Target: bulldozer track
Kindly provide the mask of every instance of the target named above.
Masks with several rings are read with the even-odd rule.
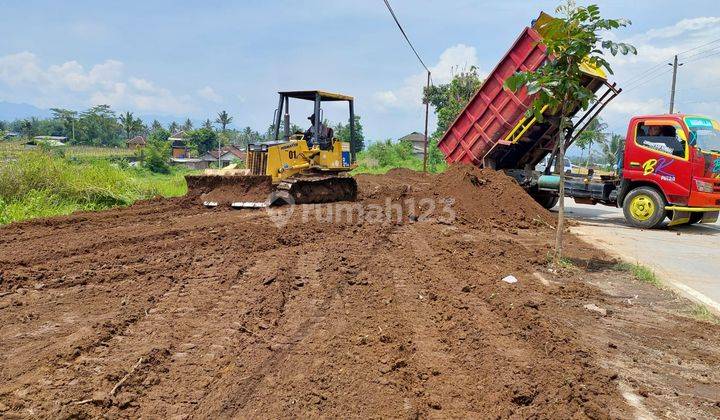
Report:
[[[277,187],[277,191],[286,191],[295,204],[325,203],[339,201],[354,201],[357,197],[357,184],[354,178],[347,176],[338,176],[337,174],[327,175],[299,176],[289,178],[279,183]]]

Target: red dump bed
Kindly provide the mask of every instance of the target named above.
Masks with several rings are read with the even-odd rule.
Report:
[[[478,92],[471,100],[439,142],[438,147],[445,154],[447,163],[466,163],[482,166],[484,157],[497,145],[510,144],[504,140],[511,131],[517,125],[532,102],[532,97],[528,97],[525,87],[516,93],[503,88],[505,80],[518,71],[533,71],[540,67],[546,59],[546,48],[541,42],[542,38],[534,28],[526,27],[521,34],[494,70],[490,73]]]

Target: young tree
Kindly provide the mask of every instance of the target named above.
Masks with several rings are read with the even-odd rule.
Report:
[[[213,130],[213,127],[212,122],[208,119],[206,119],[203,123],[202,128],[209,130]]]
[[[163,130],[159,130],[149,134],[147,145],[143,152],[146,153],[145,162],[145,167],[152,172],[166,174],[170,172],[170,168],[168,163],[170,146],[168,140],[169,135],[168,131]]]
[[[534,115],[539,121],[543,120],[543,108],[547,106],[558,116],[558,125],[556,161],[562,167],[564,160],[566,131],[570,126],[567,116],[572,109],[579,107],[586,109],[596,95],[583,84],[582,62],[597,68],[604,68],[612,75],[611,65],[603,58],[604,50],[609,50],[612,55],[632,53],[636,55],[636,50],[632,45],[615,42],[602,37],[610,31],[629,25],[631,21],[624,19],[605,19],[601,17],[599,7],[593,4],[586,7],[577,6],[573,0],[568,0],[565,4],[558,7],[556,11],[561,17],[547,22],[540,28],[543,33],[543,43],[547,48],[547,54],[551,58],[547,64],[534,71],[519,72],[506,80],[506,87],[515,92],[526,86],[528,94],[535,96],[527,116]],[[562,257],[564,219],[565,173],[560,169],[559,208],[554,260],[556,265]]]

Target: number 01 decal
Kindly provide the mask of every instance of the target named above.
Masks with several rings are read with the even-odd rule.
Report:
[[[297,159],[297,152],[295,151],[288,151],[289,159]]]

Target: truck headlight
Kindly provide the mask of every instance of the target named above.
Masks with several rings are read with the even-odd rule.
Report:
[[[712,193],[713,191],[713,185],[712,183],[696,179],[695,182],[697,190],[701,192]]]

